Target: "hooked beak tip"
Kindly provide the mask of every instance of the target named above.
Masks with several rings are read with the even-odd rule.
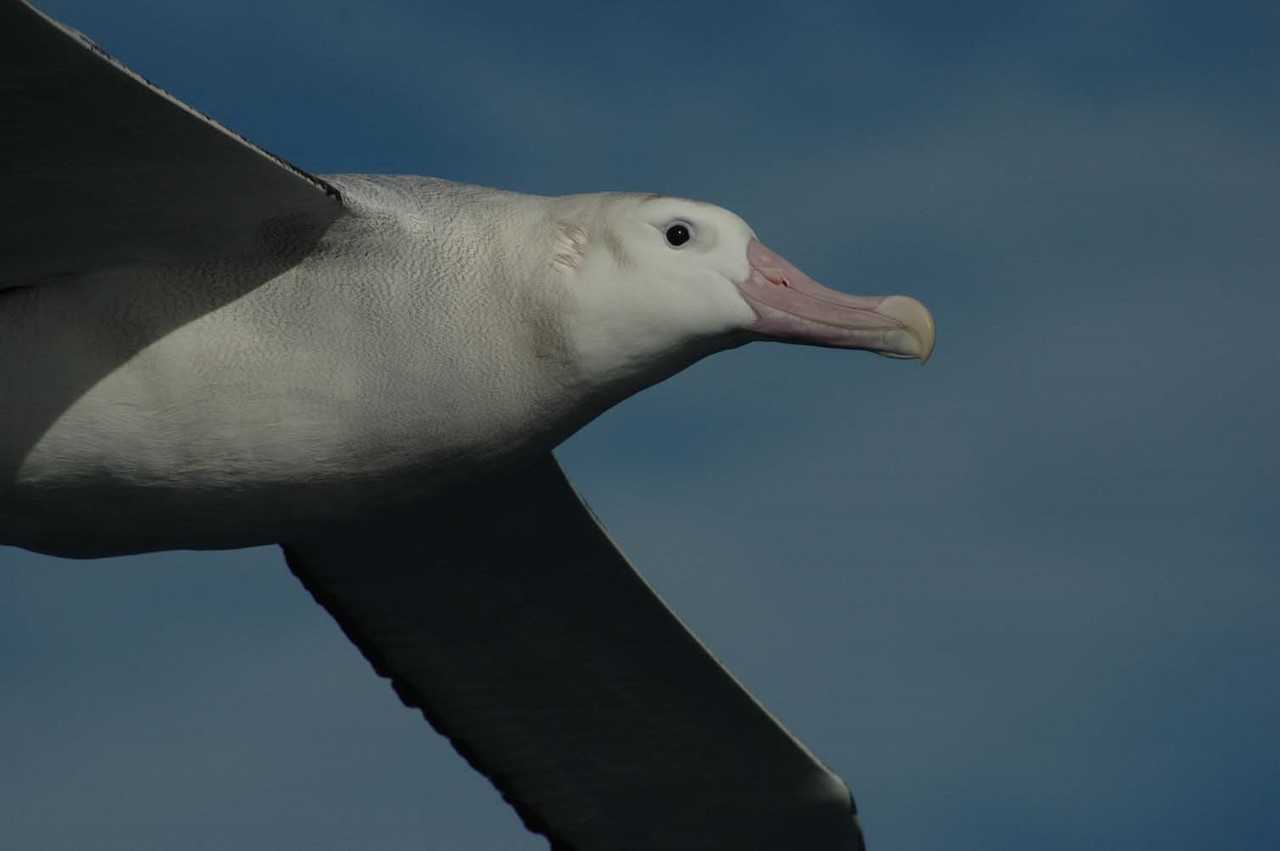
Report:
[[[928,309],[918,300],[905,296],[895,295],[888,297],[876,308],[876,312],[901,324],[903,330],[910,341],[908,347],[915,351],[903,351],[900,356],[919,358],[922,365],[928,361],[933,353],[935,342],[935,323]]]

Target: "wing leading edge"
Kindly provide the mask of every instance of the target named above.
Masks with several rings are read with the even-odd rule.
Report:
[[[695,639],[626,562],[550,458],[406,513],[284,547],[290,567],[410,706],[418,707],[473,765],[491,779],[528,825],[563,851],[724,849],[770,851],[858,851],[864,847],[847,787],[774,720]],[[84,36],[52,20],[21,0],[0,0],[0,184],[9,214],[0,234],[0,292],[135,262],[160,263],[212,255],[281,221],[303,222],[311,232],[343,214],[335,189],[264,151],[176,100],[105,54]]]
[[[290,567],[409,706],[417,707],[472,765],[490,778],[531,829],[550,837],[553,848],[580,851],[731,849],[738,851],[857,851],[864,848],[849,789],[755,701],[678,620],[624,559],[564,477],[553,457],[517,472],[489,480],[407,514],[377,520],[354,530],[284,547]]]
[[[304,217],[323,223],[341,214],[341,201],[331,186],[255,146],[157,88],[101,50],[85,36],[51,19],[22,0],[0,0],[0,185],[7,211],[0,237],[0,289],[30,285],[138,261],[165,262],[216,253],[274,220]]]

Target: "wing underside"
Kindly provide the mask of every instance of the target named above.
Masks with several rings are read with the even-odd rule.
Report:
[[[333,187],[256,147],[157,88],[103,52],[85,36],[50,19],[23,0],[0,0],[0,187],[6,207],[5,224],[0,230],[0,289],[35,284],[128,263],[177,261],[214,253],[276,221],[302,216],[320,221],[338,216],[342,206]]]
[[[855,851],[863,846],[848,790],[749,695],[684,627],[624,560],[548,456],[521,471],[488,480],[422,507],[284,547],[290,567],[410,706],[418,707],[473,765],[491,779],[531,829],[547,835],[555,848],[582,851],[733,849],[737,851]],[[0,185],[8,212],[0,236],[0,288],[31,286],[129,263],[182,261],[214,254],[280,223],[300,220],[314,233],[343,213],[336,190],[249,143],[143,80],[78,33],[51,20],[22,0],[0,0]]]
[[[773,719],[694,638],[626,562],[549,457],[520,472],[487,481],[415,511],[284,548],[290,567],[409,706],[416,707],[475,767],[490,778],[531,829],[549,836],[554,848],[581,851],[731,849],[738,851],[852,851],[863,847],[851,798],[845,785]]]

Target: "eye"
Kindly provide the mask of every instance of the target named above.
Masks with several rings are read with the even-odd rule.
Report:
[[[677,222],[668,226],[665,232],[666,241],[673,247],[680,247],[690,240],[692,235],[690,226],[682,222]]]

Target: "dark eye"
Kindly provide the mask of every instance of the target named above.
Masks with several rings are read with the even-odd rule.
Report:
[[[666,230],[665,235],[666,239],[669,244],[674,247],[678,247],[688,242],[691,237],[690,229],[688,225],[681,223],[671,224]]]

